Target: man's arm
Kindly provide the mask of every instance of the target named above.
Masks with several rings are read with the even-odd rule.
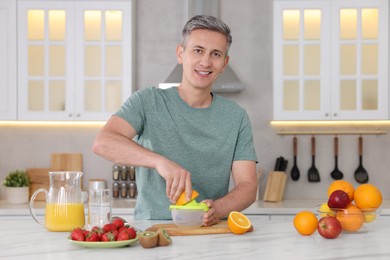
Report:
[[[241,211],[245,209],[251,205],[256,199],[256,195],[258,186],[257,180],[256,169],[256,162],[252,161],[234,161],[232,167],[232,173],[233,179],[235,186],[227,195],[221,198],[214,201],[206,200],[211,209],[205,214],[204,219],[204,225],[209,226],[217,223],[220,219],[225,217],[232,211]]]
[[[192,186],[190,173],[179,165],[163,156],[141,146],[132,140],[135,137],[136,133],[135,129],[127,122],[121,118],[115,115],[110,118],[106,124],[98,134],[93,145],[93,151],[100,156],[117,164],[123,165],[142,166],[142,167],[155,168],[160,175],[166,180],[166,194],[173,204],[181,194],[186,189],[187,199],[189,200],[192,193]]]

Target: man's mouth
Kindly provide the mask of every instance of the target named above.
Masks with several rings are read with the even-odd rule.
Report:
[[[213,72],[209,71],[201,71],[195,70],[197,74],[199,74],[203,76],[209,75]]]

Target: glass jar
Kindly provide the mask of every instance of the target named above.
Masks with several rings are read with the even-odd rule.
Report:
[[[134,166],[130,166],[129,171],[129,177],[130,181],[135,181],[135,177],[136,179],[135,174],[135,168]]]
[[[118,182],[114,182],[113,185],[113,189],[112,187],[113,191],[113,197],[115,198],[119,198],[119,191],[120,189],[119,184]]]
[[[122,166],[120,174],[122,182],[123,181],[127,181],[128,179],[128,174],[129,168],[126,166]]]
[[[137,189],[136,184],[135,182],[130,182],[129,185],[129,197],[131,198],[135,198],[137,193]]]
[[[113,167],[112,174],[113,175],[113,179],[114,181],[118,181],[120,177],[120,168],[119,166],[115,164]]]
[[[126,198],[127,196],[128,191],[127,188],[127,184],[128,183],[125,182],[121,183],[120,193],[121,197],[122,198]]]

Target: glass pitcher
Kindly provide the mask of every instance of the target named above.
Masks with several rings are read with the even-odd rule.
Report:
[[[78,227],[83,228],[85,224],[84,206],[80,184],[80,182],[83,172],[59,171],[57,172],[49,172],[50,186],[48,192],[46,189],[42,188],[35,191],[30,200],[29,206],[31,215],[36,222],[45,226],[48,231],[72,231],[73,229]],[[37,218],[34,207],[34,201],[36,197],[40,192],[44,192],[46,196],[45,218],[44,221]]]

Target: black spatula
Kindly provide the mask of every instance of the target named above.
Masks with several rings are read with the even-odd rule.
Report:
[[[295,136],[293,139],[293,148],[294,164],[291,170],[291,176],[292,180],[296,181],[298,180],[300,176],[300,172],[297,165],[297,139]]]
[[[343,174],[338,168],[338,139],[337,135],[334,139],[334,148],[335,162],[335,166],[334,170],[331,173],[331,177],[336,180],[339,180],[343,178]]]
[[[363,184],[363,183],[367,183],[369,181],[369,177],[367,172],[363,166],[362,160],[363,154],[363,141],[362,137],[359,137],[358,142],[359,161],[359,165],[354,174],[354,177],[357,182]]]
[[[312,162],[312,166],[309,168],[308,173],[308,181],[311,182],[320,182],[320,176],[318,170],[315,165],[315,139],[314,135],[311,139],[311,146]]]

